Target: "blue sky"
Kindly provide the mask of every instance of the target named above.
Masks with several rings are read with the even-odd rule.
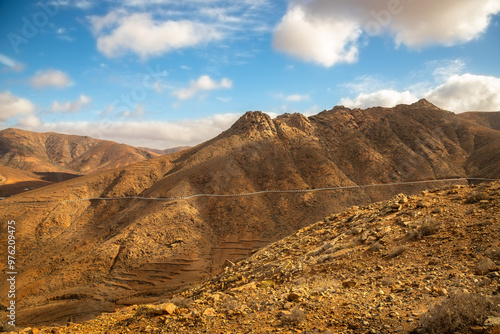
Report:
[[[166,148],[181,145],[195,145],[216,135],[227,128],[247,110],[260,110],[275,116],[285,112],[312,115],[339,104],[351,107],[390,106],[426,98],[440,107],[457,113],[470,110],[500,111],[500,0],[444,0],[437,3],[433,0],[276,0],[187,0],[183,1],[165,0],[55,0],[25,1],[3,0],[0,6],[0,128],[16,127],[39,132],[49,131],[85,135],[140,146]]]

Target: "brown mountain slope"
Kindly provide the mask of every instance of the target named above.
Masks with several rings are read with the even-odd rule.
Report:
[[[405,333],[420,328],[414,333],[498,333],[499,327],[482,327],[488,317],[500,315],[500,182],[471,186],[454,186],[410,196],[400,194],[391,200],[362,207],[354,206],[343,212],[329,215],[322,220],[260,250],[250,257],[235,264],[230,264],[217,276],[206,280],[169,299],[164,299],[155,304],[135,305],[82,324],[71,324],[60,328],[40,327],[40,333],[203,333]],[[441,314],[441,322],[435,321],[431,314]],[[441,312],[428,313],[436,305]],[[439,307],[440,302],[448,302],[447,306]],[[453,305],[452,300],[461,303]]]
[[[78,175],[68,173],[54,172],[35,172],[25,171],[0,165],[0,197],[6,197],[21,193],[25,191],[46,186],[50,184],[60,182],[77,177]]]
[[[481,125],[491,128],[495,130],[500,130],[500,112],[468,112],[460,114],[460,116],[474,121]]]
[[[108,141],[100,140],[84,136],[66,135],[54,133],[38,133],[16,129],[5,129],[0,132],[0,164],[8,167],[35,172],[56,172],[78,174],[86,174],[98,171],[120,167],[157,156],[157,154],[126,145]]]
[[[16,169],[3,166],[0,166],[0,197],[4,197],[9,196],[13,194],[17,194],[27,189],[42,187],[48,185],[53,183],[49,181],[41,180],[39,176],[31,172],[18,170]]]
[[[272,193],[239,197],[202,197],[164,201],[139,199],[85,200],[74,202],[21,203],[27,201],[60,201],[100,197],[139,196],[149,198],[183,197],[192,194],[239,194],[264,190],[307,189],[453,177],[498,176],[499,157],[489,150],[500,141],[500,132],[479,125],[433,106],[425,100],[409,106],[355,110],[339,107],[308,118],[298,114],[280,116],[274,120],[260,112],[248,112],[228,130],[212,140],[188,150],[142,162],[120,169],[98,173],[39,189],[1,201],[3,227],[10,218],[18,222],[19,261],[18,292],[20,299],[19,323],[64,322],[70,317],[76,320],[122,305],[153,299],[213,272],[227,259],[234,260],[247,256],[250,251],[287,235],[322,218],[325,214],[353,205],[363,205],[403,192],[412,193],[429,185],[413,185],[361,188],[339,191],[323,191],[303,193]],[[0,296],[5,296],[6,283],[0,283]]]

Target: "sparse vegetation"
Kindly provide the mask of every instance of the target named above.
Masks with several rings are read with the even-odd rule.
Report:
[[[283,323],[296,324],[298,324],[305,320],[306,317],[304,311],[297,307],[295,307],[290,310],[290,314],[287,316],[283,318]]]
[[[420,239],[421,237],[420,233],[416,229],[412,229],[406,234],[406,239],[407,237],[408,241],[412,241]]]
[[[470,204],[478,203],[479,202],[483,200],[488,200],[489,198],[490,197],[486,194],[482,192],[478,192],[474,191],[467,196],[465,203]]]
[[[396,248],[388,254],[385,256],[390,259],[393,258],[394,258],[399,256],[408,250],[408,247],[405,245],[403,245]]]
[[[421,325],[425,333],[436,334],[468,333],[471,326],[482,326],[488,316],[496,316],[500,315],[500,296],[495,296],[490,298],[477,294],[472,294],[461,292],[450,294],[448,298],[428,311],[421,319]]]
[[[175,305],[179,308],[183,308],[187,309],[192,305],[193,301],[190,299],[179,296],[178,297],[172,298],[169,302]]]
[[[229,312],[235,312],[241,309],[242,304],[236,299],[231,297],[229,297],[224,300],[222,304],[222,308]]]
[[[379,241],[376,241],[376,242],[372,244],[368,250],[368,251],[373,252],[379,252],[383,247]]]
[[[423,237],[435,234],[439,229],[440,225],[440,223],[436,221],[433,217],[429,216],[426,216],[423,220],[421,225],[418,229],[419,234]]]
[[[0,332],[6,332],[15,330],[15,327],[14,327],[10,325],[4,320],[0,320]]]
[[[153,311],[153,310],[150,306],[146,305],[139,305],[136,310],[135,315],[135,317],[145,316],[149,316],[152,315]]]
[[[418,240],[426,236],[432,235],[438,232],[439,228],[440,228],[441,224],[432,217],[428,215],[420,221],[420,226],[416,229],[409,230],[406,236],[407,240],[411,241]]]

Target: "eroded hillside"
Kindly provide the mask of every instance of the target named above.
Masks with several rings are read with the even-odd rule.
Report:
[[[120,306],[155,301],[219,271],[226,260],[234,261],[247,257],[251,252],[317,221],[329,213],[386,199],[399,193],[415,194],[430,184],[411,184],[304,193],[268,193],[250,196],[206,197],[170,200],[156,200],[198,194],[241,194],[265,190],[312,189],[327,187],[344,187],[448,178],[481,177],[499,178],[500,131],[485,127],[438,108],[424,100],[412,105],[401,105],[394,108],[349,109],[338,107],[311,117],[285,114],[274,119],[260,112],[248,112],[228,130],[217,137],[191,149],[112,170],[100,172],[28,192],[0,201],[3,229],[8,219],[18,222],[19,261],[18,292],[20,300],[19,324],[34,324],[83,320]],[[0,284],[0,296],[6,296],[7,283]],[[139,196],[143,199],[128,199],[123,196]],[[88,198],[119,198],[107,200]]]
[[[340,213],[334,213],[286,238],[261,249],[250,257],[235,264],[228,262],[222,273],[170,298],[151,304],[130,306],[82,324],[70,324],[66,327],[41,327],[39,333],[236,333],[407,333],[418,328],[417,333],[443,333],[443,328],[454,328],[462,333],[497,333],[499,327],[487,326],[489,317],[500,316],[500,200],[500,182],[470,186],[453,186],[427,191],[411,196],[400,194],[390,200],[365,206],[356,206]],[[478,309],[476,323],[468,323],[460,317],[455,304],[438,305],[449,300],[460,301],[471,315]],[[437,327],[436,315],[442,314],[446,327]],[[436,306],[433,317],[427,312]]]

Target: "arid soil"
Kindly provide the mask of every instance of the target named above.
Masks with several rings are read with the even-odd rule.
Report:
[[[24,333],[93,333],[396,333],[428,333],[436,327],[421,327],[429,322],[428,310],[459,295],[461,303],[468,303],[470,296],[477,296],[483,301],[491,301],[494,307],[486,313],[478,316],[478,323],[459,327],[459,333],[498,333],[499,327],[482,326],[490,316],[500,316],[500,182],[470,186],[454,186],[428,191],[412,196],[401,194],[388,201],[369,205],[352,207],[343,212],[329,215],[322,220],[260,250],[248,258],[236,263],[227,263],[222,273],[206,280],[170,298],[151,304],[129,306],[81,324],[70,323],[63,327],[41,327],[25,330]],[[461,318],[450,309],[452,325],[460,325]],[[465,305],[473,310],[478,304]]]
[[[265,190],[314,189],[326,187],[348,187],[419,180],[473,177],[499,178],[500,172],[500,131],[440,109],[424,100],[412,105],[402,105],[392,108],[351,109],[338,107],[311,117],[285,114],[274,119],[260,112],[248,112],[229,129],[214,139],[190,149],[111,170],[98,172],[26,192],[0,201],[0,226],[4,231],[7,220],[15,220],[17,225],[18,263],[17,291],[19,299],[18,325],[36,325],[82,321],[119,307],[161,300],[207,277],[219,273],[224,263],[237,261],[268,244],[290,235],[332,213],[338,213],[353,205],[362,206],[393,197],[399,193],[416,194],[426,188],[467,183],[463,181],[428,184],[411,184],[301,193],[272,193],[240,197],[201,197],[188,199],[156,200],[195,194],[239,194]],[[0,303],[5,303],[7,282],[0,282]],[[154,200],[132,199],[95,200],[89,198],[116,198],[138,196]],[[352,269],[338,269],[340,273]]]

